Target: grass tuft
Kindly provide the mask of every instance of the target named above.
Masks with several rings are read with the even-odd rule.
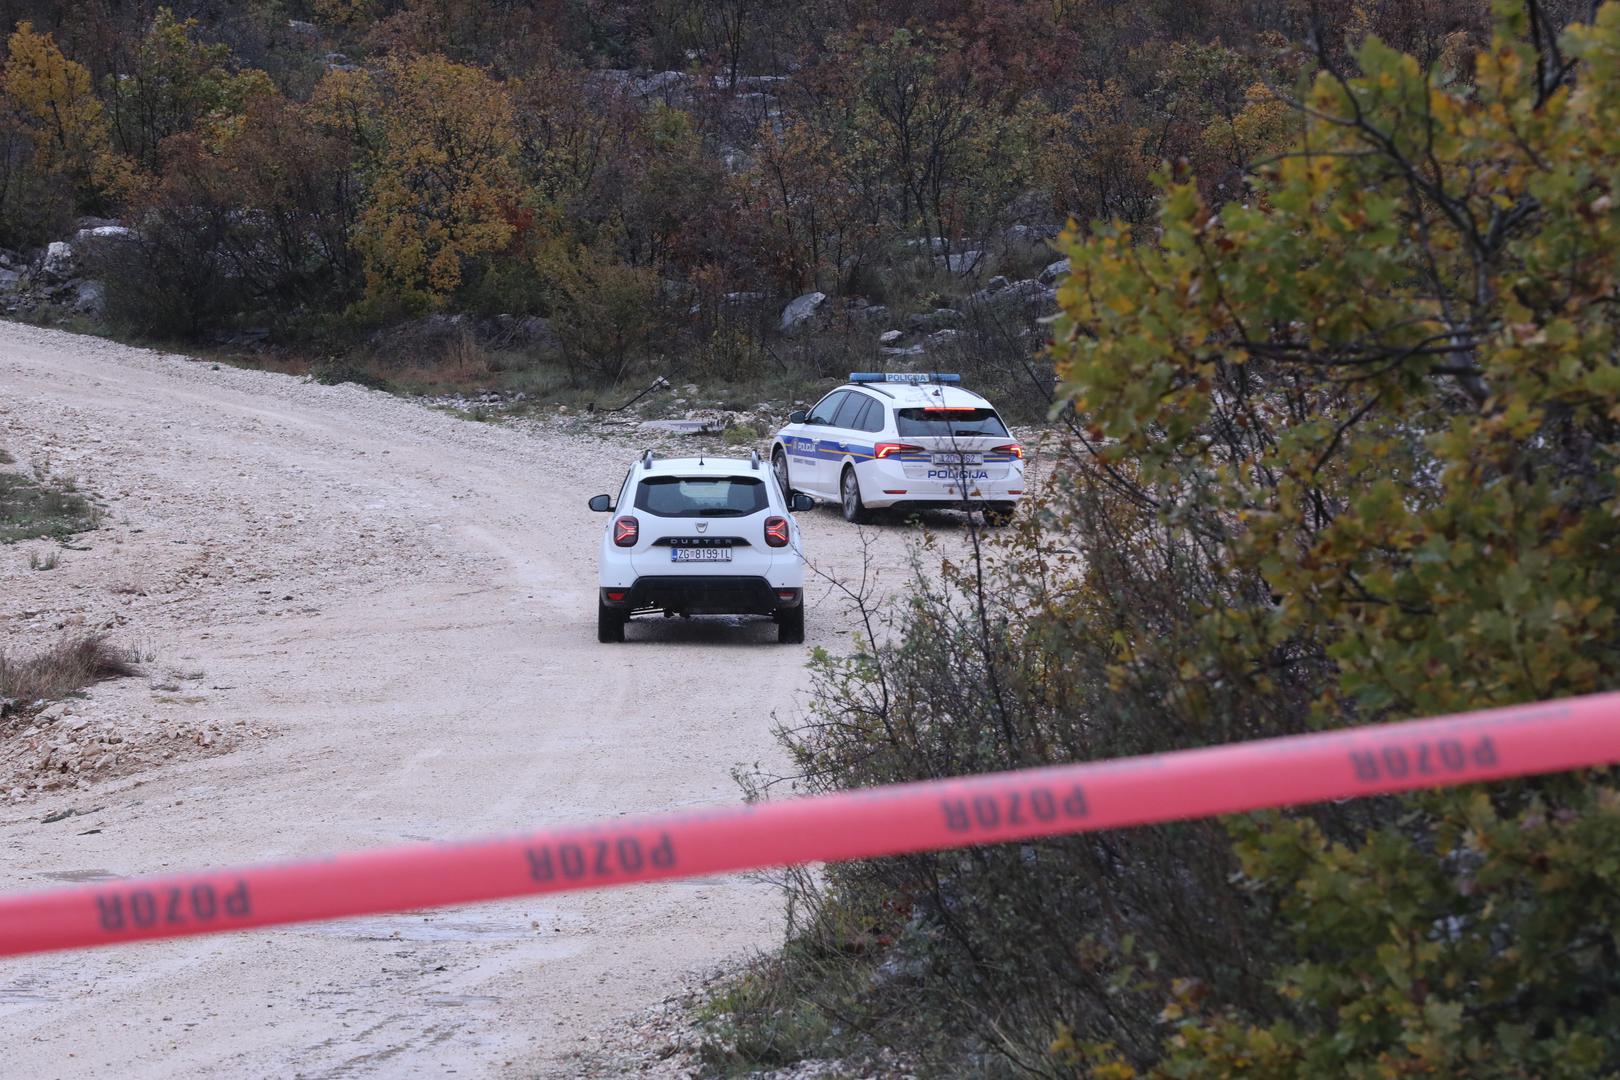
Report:
[[[136,674],[135,659],[129,652],[109,643],[104,634],[88,633],[64,638],[40,652],[29,656],[19,656],[0,650],[0,697],[26,701],[60,699],[97,682]]]
[[[23,540],[45,537],[63,538],[95,528],[99,524],[100,511],[88,497],[77,490],[71,481],[52,479],[43,468],[36,468],[32,477],[11,471],[0,470],[0,543],[13,543]],[[11,455],[4,455],[0,463],[9,462]]]

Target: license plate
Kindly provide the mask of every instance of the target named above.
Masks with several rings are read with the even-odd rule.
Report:
[[[732,550],[728,547],[671,547],[671,562],[726,562],[732,560]]]
[[[982,453],[935,453],[932,457],[933,464],[956,465],[978,465],[983,463]]]

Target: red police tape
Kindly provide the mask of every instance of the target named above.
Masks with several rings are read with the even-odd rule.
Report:
[[[0,956],[222,931],[802,863],[846,860],[1072,833],[1564,770],[1620,762],[1620,692],[1404,723],[1274,739],[1160,755],[908,784],[823,796],[642,818],[500,838],[384,848],[309,861],[148,878],[0,897]]]

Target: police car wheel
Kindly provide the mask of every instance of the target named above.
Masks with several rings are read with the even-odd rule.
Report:
[[[773,453],[772,466],[783,494],[791,498],[792,490],[790,484],[789,466],[784,452],[779,448]]]
[[[844,518],[851,523],[861,523],[866,519],[867,514],[859,492],[859,484],[853,467],[846,467],[842,475],[841,488],[841,505]]]
[[[804,608],[801,606],[796,608],[781,610],[776,617],[778,628],[778,642],[782,644],[801,644],[804,640]]]
[[[598,624],[598,642],[603,643],[622,643],[624,639],[624,632],[626,617],[624,613],[611,609],[599,599]]]

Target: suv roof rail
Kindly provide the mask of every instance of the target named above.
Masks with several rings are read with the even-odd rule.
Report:
[[[641,463],[645,468],[651,468],[653,463],[654,457],[653,452],[650,448],[645,450],[642,456]]]
[[[761,468],[761,460],[759,452],[756,448],[750,451],[750,465],[752,470],[757,471]]]

